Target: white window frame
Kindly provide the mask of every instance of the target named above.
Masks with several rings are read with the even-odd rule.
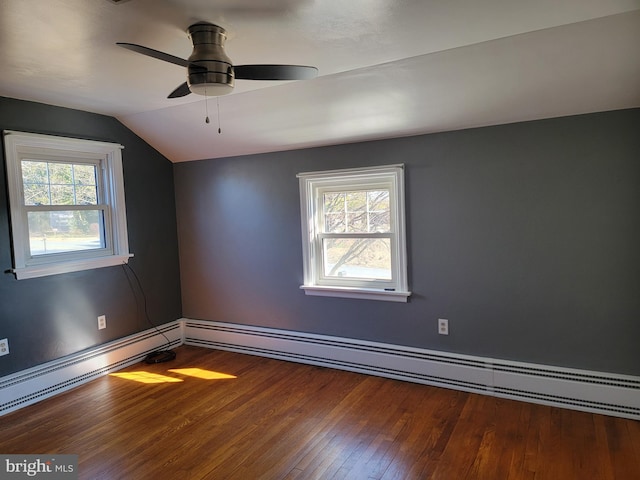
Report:
[[[128,263],[128,259],[134,255],[129,254],[121,151],[124,147],[119,144],[6,130],[4,134],[5,156],[11,220],[13,248],[13,272],[19,280],[117,265]],[[98,205],[92,205],[92,209],[102,210],[104,225],[104,248],[33,256],[30,252],[29,236],[27,214],[30,207],[25,206],[24,200],[22,170],[22,160],[35,159],[46,161],[61,161],[97,165]],[[52,212],[61,207],[53,207]]]
[[[401,302],[406,302],[411,294],[408,288],[404,194],[404,166],[400,164],[383,166],[300,173],[298,175],[300,191],[304,282],[300,287],[308,295],[355,298]],[[324,276],[322,265],[322,239],[327,238],[348,237],[348,234],[331,234],[323,233],[322,220],[322,197],[325,192],[372,190],[378,188],[388,188],[390,193],[390,215],[391,231],[387,233],[379,233],[365,234],[373,238],[389,238],[391,245],[391,264],[392,276],[391,281],[348,279]]]

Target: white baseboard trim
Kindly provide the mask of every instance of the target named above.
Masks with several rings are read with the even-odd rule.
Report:
[[[184,319],[184,344],[219,349],[333,368],[506,398],[614,416],[640,420],[640,377],[478,357],[358,340],[218,322],[201,321]]]
[[[0,378],[0,416],[50,397],[135,363],[142,361],[147,354],[159,348],[180,346],[184,341],[182,319],[159,326],[157,329],[149,329],[85,351],[67,356],[17,373]],[[168,345],[163,333],[169,341]]]

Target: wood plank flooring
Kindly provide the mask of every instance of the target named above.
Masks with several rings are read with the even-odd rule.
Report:
[[[79,478],[88,480],[251,479],[478,479],[623,480],[640,479],[640,422],[495,398],[352,373],[182,345],[174,361],[153,366],[139,364],[122,371],[143,376],[159,374],[175,381],[162,383],[146,383],[110,375],[53,398],[0,417],[0,453],[79,454]],[[204,379],[194,375],[202,372],[170,370],[193,368],[230,375],[237,378]]]

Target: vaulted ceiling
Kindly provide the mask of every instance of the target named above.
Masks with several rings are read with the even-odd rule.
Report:
[[[385,138],[640,106],[640,0],[89,0],[1,0],[0,5],[0,96],[30,100],[114,116],[172,161],[177,162]],[[319,68],[318,79],[290,82],[238,80],[232,94],[220,97],[189,96],[170,100],[166,96],[187,78],[185,68],[119,48],[115,42],[135,43],[187,59],[192,47],[185,29],[198,21],[214,22],[229,31],[225,50],[235,64],[274,63],[313,65]]]

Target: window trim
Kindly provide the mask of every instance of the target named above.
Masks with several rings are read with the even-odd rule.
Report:
[[[406,238],[404,195],[404,164],[394,164],[381,166],[298,173],[300,192],[303,262],[303,284],[299,287],[304,290],[306,295],[327,296],[406,302],[411,294],[408,288],[407,271]],[[388,282],[384,281],[366,281],[331,279],[322,276],[322,256],[319,252],[321,239],[334,234],[325,234],[320,226],[321,208],[319,199],[324,191],[352,191],[360,188],[373,189],[380,186],[390,187],[391,217],[392,229],[391,236],[392,280]],[[359,238],[363,236],[358,233],[353,235]],[[380,235],[372,234],[372,238]]]
[[[121,150],[125,147],[114,143],[4,130],[4,141],[11,224],[13,263],[12,271],[18,280],[124,264],[134,255],[129,253]],[[35,257],[30,256],[27,214],[28,208],[24,204],[23,182],[21,164],[22,160],[34,156],[40,159],[57,160],[68,162],[93,163],[98,165],[100,190],[98,194],[100,199],[98,205],[94,206],[96,210],[104,209],[104,225],[105,247],[98,249],[59,253]]]

